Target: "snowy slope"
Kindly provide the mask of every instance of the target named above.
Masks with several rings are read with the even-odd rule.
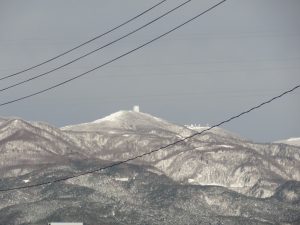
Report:
[[[300,146],[300,138],[291,138],[284,140],[276,141],[276,143],[281,143],[290,145],[299,146]]]
[[[212,129],[209,132],[213,133],[219,136],[221,136],[227,138],[233,138],[247,141],[243,138],[237,134],[234,133],[219,127],[216,127]],[[210,128],[209,126],[191,125],[186,125],[187,128],[198,132],[201,132]]]
[[[69,136],[64,134],[58,129],[46,124],[36,122],[32,123],[19,119],[10,118],[8,119],[2,119],[0,125],[0,154],[1,158],[0,163],[0,167],[14,166],[22,164],[33,164],[46,162],[63,160],[62,156],[70,157],[78,155],[78,157],[82,157],[82,152],[79,146],[74,143]]]

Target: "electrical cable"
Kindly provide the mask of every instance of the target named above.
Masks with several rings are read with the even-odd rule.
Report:
[[[52,61],[65,55],[83,46],[112,32],[123,26],[140,17],[158,6],[167,1],[168,0],[164,0],[160,2],[151,7],[137,15],[130,19],[111,29],[89,40],[75,47],[56,56],[49,59],[38,64],[22,70],[18,72],[5,76],[0,78],[0,81],[11,77],[15,76],[33,69]]]
[[[88,74],[92,72],[116,61],[150,44],[167,35],[177,30],[187,24],[195,20],[199,17],[207,13],[215,8],[220,5],[226,2],[228,0],[222,0],[204,11],[181,24],[168,31],[149,41],[119,56],[108,61],[107,62],[87,71],[71,78],[52,86],[42,90],[22,97],[2,103],[1,102],[0,107],[29,98],[40,94],[56,88]]]
[[[171,13],[187,4],[188,3],[189,3],[193,0],[189,0],[187,1],[186,1],[174,8],[170,10],[158,17],[153,20],[134,30],[121,37],[102,46],[77,58],[67,63],[53,69],[44,73],[34,76],[28,79],[22,81],[0,89],[0,92],[2,92],[9,89],[20,85],[36,79],[42,77],[60,69],[90,55],[111,45],[145,28],[155,22]]]

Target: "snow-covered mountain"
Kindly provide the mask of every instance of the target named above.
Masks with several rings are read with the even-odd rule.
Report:
[[[34,189],[26,189],[16,194],[9,192],[0,192],[0,224],[29,224],[31,220],[38,224],[70,218],[79,219],[79,214],[89,222],[92,217],[101,224],[184,224],[184,220],[190,220],[189,225],[194,221],[215,224],[276,224],[280,223],[297,224],[300,220],[300,183],[300,147],[278,143],[260,144],[251,142],[235,134],[221,128],[216,128],[178,144],[130,162],[126,165],[112,168],[102,173],[89,175],[63,182]],[[121,111],[100,119],[86,123],[67,126],[60,129],[41,122],[27,122],[17,118],[0,119],[0,189],[9,187],[42,182],[106,165],[140,155],[182,139],[196,132],[200,132],[208,127],[189,127],[177,125],[145,113],[130,111]],[[161,214],[160,221],[152,221],[153,215]],[[134,222],[137,217],[146,219],[144,221]],[[96,216],[95,211],[103,213]],[[68,209],[75,213],[67,213]],[[21,223],[21,218],[26,221]],[[47,210],[43,210],[43,205]]]
[[[76,125],[72,125],[61,128],[62,130],[67,131],[82,131],[86,132],[109,131],[115,130],[117,131],[124,132],[129,131],[127,132],[144,133],[149,133],[159,131],[170,132],[175,134],[186,135],[190,135],[192,132],[184,127],[182,126],[176,125],[159,118],[153,116],[145,113],[132,111],[119,111],[101,119],[96,120],[91,122]]]
[[[9,119],[1,119],[0,128],[0,174],[4,177],[6,173],[11,174],[11,168],[20,167],[20,165],[29,165],[46,163],[67,160],[74,157],[81,158],[83,157],[85,153],[76,142],[75,144],[71,138],[66,135],[58,129],[44,123],[36,122],[31,123],[20,119],[11,118]],[[19,171],[19,169],[15,169],[15,171]]]
[[[135,163],[151,165],[162,171],[174,180],[183,183],[206,185],[220,185],[250,196],[267,197],[272,196],[278,186],[288,180],[300,180],[300,153],[299,148],[279,145],[277,144],[258,144],[247,141],[232,133],[221,128],[216,128],[190,140],[164,150],[155,153],[135,161]],[[102,119],[97,120],[93,122],[70,126],[61,128],[71,136],[76,137],[80,142],[81,147],[93,152],[94,156],[100,159],[112,161],[126,160],[131,157],[153,150],[200,131],[207,128],[195,127],[192,129],[182,126],[175,125],[163,120],[144,113],[128,111],[120,111]]]

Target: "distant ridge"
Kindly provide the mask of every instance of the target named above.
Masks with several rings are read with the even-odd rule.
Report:
[[[296,138],[298,137],[295,137],[291,138],[283,140],[276,141],[275,143],[280,143],[290,145],[296,146],[300,146],[300,137]]]
[[[61,162],[65,162],[71,159],[83,160],[89,158],[111,162],[123,161],[169,144],[200,131],[203,127],[195,126],[190,129],[184,126],[175,124],[143,112],[122,110],[102,118],[87,123],[72,125],[59,129],[41,122],[28,122],[18,119],[6,119],[0,126],[0,164],[2,171],[8,168],[22,164],[33,165]],[[260,144],[248,141],[222,128],[217,128],[164,150],[133,161],[131,163],[146,166],[152,166],[176,182],[193,185],[215,185],[222,186],[246,195],[260,197],[270,197],[275,191],[278,186],[289,180],[295,180],[300,181],[300,154],[299,147],[287,145],[266,143]]]

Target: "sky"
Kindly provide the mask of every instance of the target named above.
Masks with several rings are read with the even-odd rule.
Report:
[[[142,111],[181,125],[190,124],[214,125],[289,89],[300,83],[300,0],[227,0],[225,3],[169,35],[113,63],[58,88],[26,100],[0,107],[0,116],[5,117],[15,116],[32,121],[43,121],[58,127],[95,120],[120,110],[131,110],[134,105],[139,105]],[[159,2],[159,0],[87,0],[83,1],[75,0],[0,0],[0,78],[44,61],[82,43],[118,25]],[[77,62],[44,77],[8,90],[0,92],[0,104],[43,89],[70,78],[104,63],[154,38],[207,9],[219,1],[205,0],[194,0],[183,7],[135,34]],[[225,128],[251,140],[261,142],[269,142],[287,138],[300,136],[300,89],[293,93],[223,126]],[[0,89],[7,86],[47,71],[108,43],[143,25],[183,2],[178,0],[168,0],[158,7],[127,25],[61,58],[35,69],[6,80],[0,80]]]

